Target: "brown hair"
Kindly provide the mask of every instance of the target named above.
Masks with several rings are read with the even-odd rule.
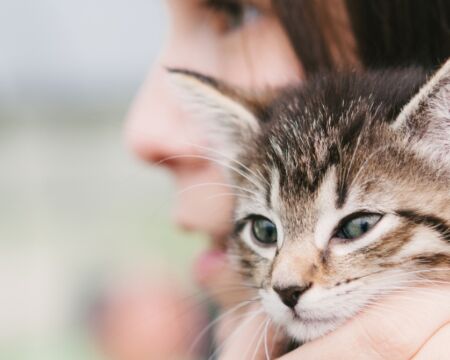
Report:
[[[419,65],[427,67],[436,67],[450,56],[450,1],[443,0],[278,0],[273,0],[274,7],[308,76],[320,70],[331,70],[344,67],[353,67],[359,63],[365,68],[409,65]]]

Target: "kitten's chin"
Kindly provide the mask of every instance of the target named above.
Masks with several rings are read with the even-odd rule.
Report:
[[[292,339],[298,342],[303,343],[311,341],[326,335],[345,323],[349,319],[344,316],[337,317],[335,313],[328,318],[318,318],[310,317],[306,318],[298,315],[294,315],[293,311],[284,307],[277,306],[272,302],[263,302],[263,305],[267,313],[275,324],[280,326]]]
[[[274,323],[284,329],[287,335],[297,342],[302,343],[308,342],[324,336],[341,326],[356,315],[364,304],[354,304],[350,309],[348,305],[345,311],[338,306],[327,306],[321,309],[317,303],[317,299],[309,300],[310,303],[305,303],[307,294],[303,299],[304,304],[297,304],[295,311],[282,304],[278,296],[275,296],[272,291],[260,291],[260,295],[262,299],[262,304],[265,311],[270,317]]]
[[[336,319],[324,320],[307,320],[293,319],[286,324],[282,324],[284,325],[289,336],[295,340],[302,343],[311,341],[326,335],[334,330],[345,322],[345,319],[340,320]]]

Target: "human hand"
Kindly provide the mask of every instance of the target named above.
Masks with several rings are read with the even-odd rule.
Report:
[[[448,359],[450,355],[448,344],[450,340],[450,285],[440,287],[416,288],[397,294],[385,299],[372,307],[329,335],[306,344],[292,352],[283,356],[280,360],[312,359],[316,360],[327,359],[353,359],[370,360],[389,359],[396,360]],[[243,354],[256,330],[259,325],[255,323],[247,332],[229,344],[222,354],[222,360],[232,359],[237,354]],[[252,351],[259,355],[254,359],[267,359],[261,348]]]
[[[196,359],[204,344],[200,340],[194,348],[192,344],[197,333],[204,327],[207,320],[206,316],[184,289],[178,280],[166,272],[162,272],[159,279],[150,278],[140,275],[129,276],[123,281],[117,281],[108,288],[103,295],[95,314],[92,314],[91,325],[95,336],[94,341],[102,355],[111,360]]]

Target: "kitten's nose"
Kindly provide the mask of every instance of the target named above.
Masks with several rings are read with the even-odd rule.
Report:
[[[312,284],[310,282],[309,284],[302,286],[293,286],[282,288],[284,287],[278,287],[274,286],[273,288],[274,290],[279,296],[281,300],[284,304],[290,308],[294,308],[296,306],[301,295],[310,288]]]

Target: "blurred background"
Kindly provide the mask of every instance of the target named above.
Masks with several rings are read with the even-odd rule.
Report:
[[[0,359],[102,359],[92,340],[86,325],[100,294],[114,281],[166,269],[189,286],[189,280],[183,277],[192,258],[203,245],[202,239],[186,241],[187,234],[176,233],[170,222],[171,184],[168,174],[140,163],[125,149],[122,133],[123,121],[130,103],[163,40],[167,21],[161,2],[156,0],[0,0],[0,269]]]

